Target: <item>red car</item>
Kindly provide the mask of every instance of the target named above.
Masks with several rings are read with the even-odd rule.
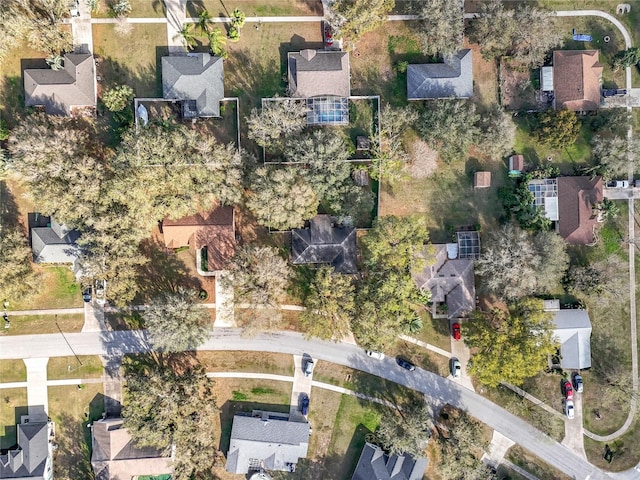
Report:
[[[565,380],[564,382],[563,380],[562,388],[566,399],[569,400],[573,400],[573,388],[570,381],[569,380]]]
[[[456,340],[460,340],[461,336],[461,332],[460,325],[459,323],[454,323],[452,326],[452,335],[455,341]]]
[[[332,29],[330,25],[330,24],[325,22],[324,27],[324,43],[326,47],[333,47]]]

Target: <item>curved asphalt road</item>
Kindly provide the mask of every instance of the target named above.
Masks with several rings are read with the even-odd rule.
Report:
[[[363,350],[351,344],[326,342],[317,340],[305,340],[301,334],[290,332],[278,332],[266,333],[253,338],[242,338],[238,329],[216,329],[208,341],[199,350],[260,351],[301,355],[306,353],[315,358],[346,366],[378,376],[421,392],[436,403],[448,403],[465,410],[483,422],[573,478],[593,480],[610,478],[607,474],[590,464],[573,452],[520,419],[481,396],[452,381],[418,368],[412,373],[398,367],[393,359],[374,360],[366,356]],[[113,332],[90,332],[61,335],[57,334],[0,337],[0,359],[12,359],[77,355],[117,355],[150,351],[145,331],[117,331]]]

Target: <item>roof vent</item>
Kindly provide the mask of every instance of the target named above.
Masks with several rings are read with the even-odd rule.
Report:
[[[317,53],[316,50],[310,49],[305,49],[300,52],[300,54],[305,60],[310,61],[315,57]]]

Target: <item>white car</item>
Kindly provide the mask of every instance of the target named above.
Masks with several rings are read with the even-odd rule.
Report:
[[[456,379],[461,377],[461,364],[459,360],[455,358],[451,360],[451,373],[454,379],[455,377]]]
[[[384,353],[380,352],[373,351],[367,350],[366,353],[369,357],[379,360],[383,360],[385,357]]]
[[[575,415],[574,401],[570,400],[566,400],[565,403],[565,413],[568,419],[573,419]]]
[[[613,180],[607,183],[607,187],[612,188],[628,188],[630,183],[626,180]]]

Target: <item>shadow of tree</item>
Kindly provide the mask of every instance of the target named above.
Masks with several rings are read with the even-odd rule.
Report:
[[[90,430],[84,426],[89,422],[95,419],[88,418],[81,421],[63,412],[60,416],[60,420],[56,425],[56,440],[58,447],[54,457],[54,469],[56,477],[62,478],[79,479],[93,479],[94,476],[90,461],[91,454],[90,441]]]

